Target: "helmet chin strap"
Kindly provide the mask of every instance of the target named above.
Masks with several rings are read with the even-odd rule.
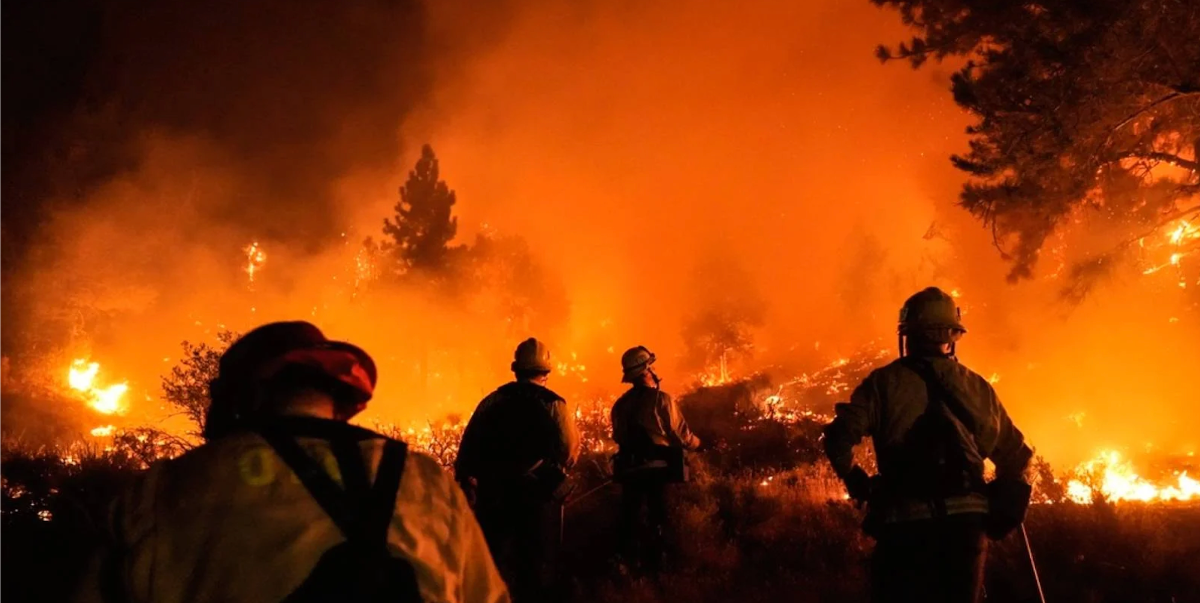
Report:
[[[660,389],[661,379],[652,368],[648,367],[647,372],[651,377],[652,381],[653,379],[655,390]]]

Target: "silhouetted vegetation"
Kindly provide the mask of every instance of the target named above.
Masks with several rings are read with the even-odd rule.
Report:
[[[699,390],[680,396],[696,430],[706,434],[710,446],[693,458],[694,482],[672,489],[678,523],[670,537],[671,553],[665,572],[656,579],[620,571],[613,558],[618,488],[609,484],[607,403],[584,405],[580,412],[586,450],[574,475],[566,510],[564,552],[560,567],[575,601],[865,601],[869,541],[859,530],[862,512],[844,500],[841,486],[819,454],[820,416],[781,415],[777,409],[755,405],[756,393],[771,386],[762,378]],[[1066,502],[1061,483],[1042,460],[1038,462],[1038,494],[1027,524],[1048,598],[1054,601],[1185,601],[1200,589],[1200,505],[1097,502],[1088,506]],[[108,448],[36,449],[9,440],[3,448],[3,542],[6,574],[2,594],[18,601],[64,601],[88,551],[100,536],[107,499],[154,456],[174,456],[183,450],[157,435],[125,431]],[[1026,553],[1018,534],[993,546],[987,585],[990,600],[1029,601],[1036,597]],[[463,421],[453,417],[422,429],[382,428],[451,463]]]

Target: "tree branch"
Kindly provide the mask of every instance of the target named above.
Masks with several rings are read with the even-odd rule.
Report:
[[[1130,151],[1118,155],[1114,161],[1119,161],[1123,159],[1135,158],[1167,163],[1194,172],[1200,172],[1200,164],[1196,161],[1188,160],[1176,155],[1169,153],[1153,151],[1148,152]]]
[[[1160,229],[1169,224],[1179,219],[1189,217],[1193,214],[1200,214],[1200,205],[1193,206],[1176,210],[1164,215],[1164,217],[1141,233],[1125,240],[1113,247],[1111,251],[1113,252],[1121,250],[1144,238],[1152,235]]]
[[[1141,108],[1128,116],[1111,129],[1108,139],[1110,142],[1112,137],[1118,130],[1123,128],[1139,116],[1163,104],[1182,98],[1196,96],[1200,96],[1200,90],[1177,90],[1158,99]]]

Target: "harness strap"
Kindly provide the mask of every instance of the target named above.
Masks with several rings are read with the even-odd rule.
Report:
[[[360,433],[353,432],[338,434],[342,437],[326,438],[337,460],[346,488],[339,486],[317,461],[308,455],[282,423],[260,425],[255,430],[293,471],[309,493],[349,540],[360,540],[386,543],[388,526],[394,513],[395,502],[404,469],[407,447],[404,443],[387,438],[374,484],[369,486],[366,469],[358,445]]]

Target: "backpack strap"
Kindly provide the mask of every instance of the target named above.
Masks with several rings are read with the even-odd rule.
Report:
[[[977,433],[977,423],[960,399],[949,390],[935,372],[932,364],[927,358],[911,357],[904,357],[904,364],[918,375],[926,385],[930,407],[926,412],[940,412],[940,408],[946,408],[954,418],[966,428],[969,434],[971,444],[978,448]],[[946,516],[945,499],[936,498],[931,501],[931,509],[935,517],[942,517]],[[968,476],[968,480],[975,482],[975,487],[983,487],[982,474],[977,475],[972,472]]]
[[[918,375],[926,385],[929,401],[933,405],[946,407],[956,419],[964,425],[974,438],[977,428],[975,418],[969,413],[961,401],[947,389],[942,381],[936,374],[931,363],[927,359],[908,356],[903,359],[904,364]]]
[[[386,440],[374,483],[364,502],[362,522],[362,536],[370,541],[386,545],[391,522],[395,512],[396,501],[406,462],[407,446],[402,442],[390,438]]]
[[[344,534],[348,537],[356,533],[356,526],[354,510],[344,490],[325,471],[316,460],[309,456],[292,436],[276,426],[265,424],[257,427],[256,431],[295,473],[310,494]]]
[[[359,453],[358,440],[341,438],[330,442],[348,489],[341,488],[318,462],[306,453],[293,436],[277,426],[261,425],[255,430],[296,474],[306,489],[348,539],[386,544],[388,530],[394,513],[395,503],[407,458],[407,445],[387,437],[374,484],[369,486],[365,465]],[[355,482],[359,482],[361,489],[357,489]]]
[[[345,495],[350,498],[350,507],[356,509],[361,508],[369,493],[371,485],[359,440],[342,437],[329,440],[330,449],[337,462],[342,479]]]

